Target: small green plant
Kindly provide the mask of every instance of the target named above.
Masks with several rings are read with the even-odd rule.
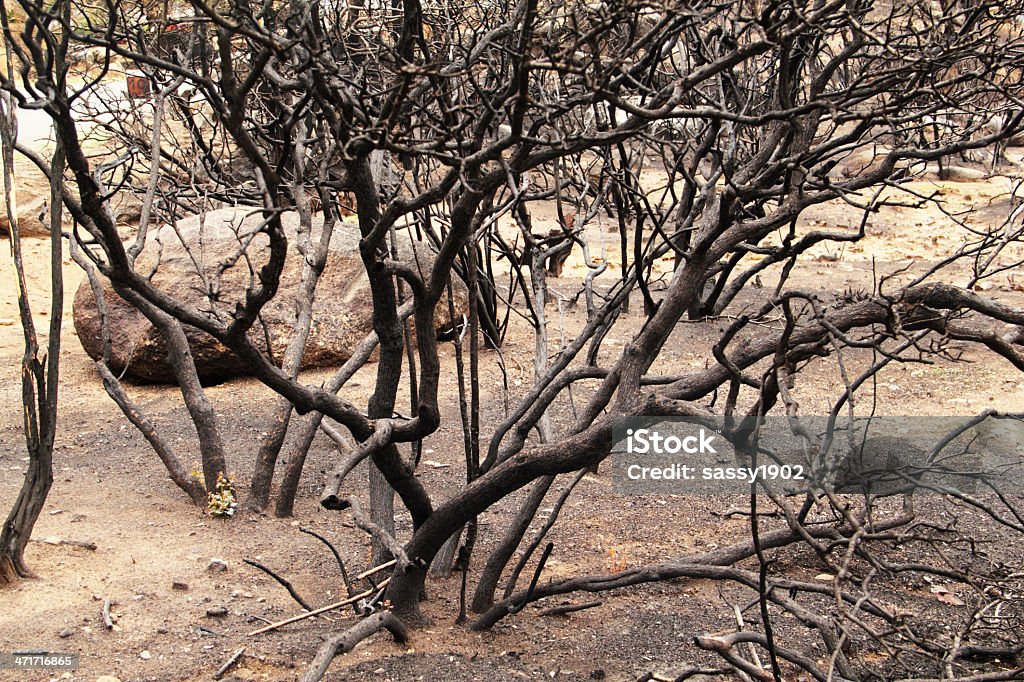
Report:
[[[211,515],[222,517],[232,517],[237,507],[237,503],[234,490],[233,477],[225,477],[221,471],[218,475],[216,486],[216,492],[210,492],[208,495],[208,510]]]

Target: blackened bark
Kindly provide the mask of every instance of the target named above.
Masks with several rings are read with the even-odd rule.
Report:
[[[130,289],[123,289],[115,283],[117,293],[138,308],[160,332],[168,350],[168,364],[172,369],[181,391],[185,404],[198,435],[205,487],[208,492],[216,492],[218,476],[229,478],[225,458],[223,444],[218,428],[216,412],[208,400],[199,379],[194,361],[181,323],[156,307]]]
[[[293,380],[297,378],[312,325],[314,298],[317,284],[326,264],[336,216],[331,212],[324,221],[316,248],[314,251],[311,231],[311,214],[308,200],[303,187],[295,187],[292,192],[299,209],[300,220],[306,231],[299,237],[303,242],[299,251],[306,255],[299,285],[295,298],[297,314],[294,333],[285,352],[282,369]],[[275,466],[286,436],[294,409],[291,401],[282,396],[276,407],[271,426],[266,436],[261,439],[250,487],[249,498],[246,505],[250,510],[263,511],[268,506]]]
[[[97,362],[96,366],[102,378],[105,390],[118,406],[122,412],[147,440],[165,466],[172,481],[189,496],[193,503],[198,506],[205,506],[207,499],[207,492],[197,479],[193,477],[182,463],[171,445],[158,433],[154,424],[136,406],[128,397],[120,382],[103,362]]]
[[[480,576],[471,604],[472,612],[483,613],[494,604],[494,595],[502,573],[521,541],[548,491],[555,480],[555,476],[545,476],[534,483],[533,487],[495,549],[489,555]]]
[[[403,623],[390,612],[384,611],[363,619],[345,631],[331,636],[322,644],[306,672],[302,678],[302,682],[320,682],[334,658],[351,650],[361,641],[382,629],[387,629],[392,635],[396,643],[402,644],[408,640],[408,633]]]
[[[21,366],[23,421],[29,464],[18,496],[0,532],[0,586],[33,575],[24,561],[24,552],[52,484],[52,455],[56,429],[60,348],[63,311],[62,205],[64,157],[64,146],[58,140],[51,165],[50,260],[50,321],[46,352],[41,360],[26,284],[13,180],[13,154],[17,125],[11,99],[4,93],[0,120],[0,137],[2,144],[4,192],[10,229],[10,243],[18,282],[18,304],[24,339],[24,352]],[[4,11],[5,34],[9,35]],[[58,66],[63,66],[63,59],[58,57]]]
[[[388,255],[382,239],[379,244],[366,241],[380,221],[380,198],[366,157],[351,162],[348,169],[351,188],[356,197],[359,222],[364,241],[360,246],[361,256],[370,282],[373,305],[373,327],[379,341],[380,349],[375,388],[368,402],[367,415],[370,419],[389,418],[393,415],[401,374],[404,348],[402,323],[398,313],[397,294],[393,277],[384,270],[382,263]],[[395,535],[394,507],[394,490],[381,470],[382,466],[388,468],[393,475],[412,476],[400,465],[400,457],[397,447],[391,444],[374,453],[369,471],[370,512],[371,520],[391,536]],[[372,564],[378,565],[391,559],[391,555],[384,544],[374,539]]]

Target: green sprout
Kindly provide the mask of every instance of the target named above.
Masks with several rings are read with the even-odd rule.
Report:
[[[237,507],[237,503],[234,490],[233,477],[226,478],[221,471],[219,472],[216,484],[216,492],[212,492],[208,494],[208,510],[211,515],[221,517],[231,517],[235,512]]]

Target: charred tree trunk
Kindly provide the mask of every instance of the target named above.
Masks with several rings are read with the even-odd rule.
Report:
[[[373,327],[379,340],[380,351],[374,392],[368,402],[367,415],[370,419],[391,418],[396,403],[402,368],[404,341],[403,327],[398,312],[397,293],[393,277],[383,269],[382,259],[387,257],[386,247],[382,244],[361,246],[361,255],[370,281],[373,306]],[[369,472],[370,515],[372,521],[393,537],[395,532],[394,511],[394,491],[377,464],[381,458],[400,462],[398,450],[394,444],[387,444],[380,453],[374,453]],[[349,166],[351,187],[357,199],[360,229],[365,239],[372,232],[380,218],[380,200],[368,159],[364,157]],[[372,564],[378,565],[391,559],[391,554],[383,544],[374,539]]]
[[[62,245],[61,227],[64,159],[63,147],[58,140],[50,168],[51,185],[50,240],[50,324],[45,352],[41,359],[26,282],[13,180],[14,166],[14,146],[17,134],[17,121],[10,96],[6,92],[1,95],[0,134],[2,141],[4,188],[10,231],[10,242],[17,278],[19,311],[24,337],[24,351],[21,367],[23,420],[29,463],[19,494],[0,532],[0,586],[34,575],[24,562],[24,552],[52,484],[52,454],[56,428],[59,362],[63,306]],[[63,59],[58,58],[58,66],[63,74]]]
[[[326,264],[335,218],[332,213],[325,221],[316,251],[306,258],[295,303],[298,311],[294,334],[286,350],[282,368],[292,380],[297,378],[312,324],[315,289]],[[278,401],[269,431],[261,441],[251,482],[247,507],[254,511],[263,511],[268,505],[275,466],[286,436],[294,407],[288,399],[283,398]],[[309,202],[302,188],[296,188],[293,192],[299,206],[300,219],[309,230],[310,218]],[[307,231],[303,251],[307,253],[312,249],[312,241]]]
[[[489,555],[478,582],[471,605],[472,612],[483,613],[494,604],[494,595],[502,573],[515,552],[536,514],[543,500],[554,481],[555,476],[546,476],[536,482],[520,508],[514,520],[507,529],[498,546]]]
[[[139,310],[160,332],[168,351],[167,362],[173,371],[185,404],[198,435],[205,487],[211,493],[217,490],[218,477],[222,475],[225,480],[229,479],[222,440],[219,431],[216,412],[207,398],[200,381],[188,341],[180,322],[162,311],[130,289],[121,288],[115,281],[115,291]]]

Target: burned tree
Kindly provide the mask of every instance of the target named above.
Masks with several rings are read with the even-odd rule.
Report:
[[[844,381],[831,410],[855,410],[855,398],[889,362],[947,356],[952,343],[974,343],[1022,370],[1023,310],[972,290],[978,282],[1020,264],[1021,225],[1014,214],[998,230],[978,231],[949,215],[950,227],[964,227],[967,239],[938,264],[899,280],[886,272],[866,291],[805,290],[788,282],[816,246],[862,242],[869,218],[887,204],[924,205],[941,200],[899,183],[933,164],[1001,141],[1018,131],[1022,48],[1017,3],[738,2],[649,4],[634,2],[427,5],[407,0],[399,6],[344,6],[296,1],[273,6],[191,4],[187,15],[132,22],[127,5],[109,4],[101,21],[53,14],[50,5],[23,3],[32,20],[19,37],[21,76],[3,84],[13,98],[51,114],[76,186],[62,196],[87,259],[125,301],[212,337],[282,398],[274,431],[260,447],[250,505],[261,510],[271,499],[273,471],[292,413],[313,414],[288,462],[276,509],[289,514],[306,453],[318,424],[327,417],[350,434],[355,446],[341,456],[321,499],[327,509],[350,509],[347,475],[366,460],[380,473],[366,527],[398,560],[386,592],[395,617],[415,626],[428,566],[465,526],[471,528],[459,568],[467,570],[476,518],[527,485],[532,490],[486,562],[472,600],[481,629],[545,596],[687,577],[710,577],[750,588],[767,614],[769,601],[818,631],[834,668],[824,672],[794,644],[775,642],[766,614],[760,631],[697,641],[745,673],[766,680],[790,664],[820,679],[870,677],[870,661],[847,657],[849,638],[868,638],[887,647],[912,647],[934,665],[955,666],[959,652],[942,651],[871,596],[868,583],[845,582],[855,561],[874,571],[947,571],[934,565],[894,566],[870,549],[913,523],[909,511],[875,522],[871,500],[855,506],[832,491],[795,498],[751,491],[751,539],[734,546],[628,572],[538,584],[547,553],[542,554],[530,588],[516,593],[517,579],[558,513],[530,543],[501,600],[494,591],[557,477],[595,468],[607,457],[616,420],[633,416],[725,417],[732,440],[749,442],[748,418],[787,414],[799,432],[801,412],[793,393],[809,367],[833,360]],[[230,297],[207,282],[201,306],[170,295],[136,265],[148,223],[224,206],[246,206],[258,222],[232,255],[248,277],[243,290]],[[313,299],[331,295],[317,284],[332,230],[350,206],[354,210],[361,267],[372,284],[372,331],[333,380],[314,388],[297,378]],[[442,403],[438,327],[459,274],[470,292],[466,338],[474,340],[462,395],[467,482],[441,503],[416,476],[416,446],[450,416]],[[534,379],[493,432],[481,434],[478,338],[499,346],[504,313],[522,314],[535,331]],[[73,92],[58,88],[49,62],[57,34],[139,71],[151,83],[152,104],[132,110],[78,106],[102,82],[102,73]],[[548,280],[570,248],[583,253],[586,323],[549,352]],[[290,242],[298,240],[306,257],[295,334],[282,354],[263,340],[262,314],[278,294]],[[820,597],[822,586],[767,575],[768,552],[802,542],[839,577],[828,616],[801,601]],[[707,366],[682,374],[665,357],[688,318],[714,317],[722,326],[702,352]],[[134,190],[143,197],[143,225],[126,248],[108,206],[112,196]],[[859,211],[860,224],[817,229],[800,220],[809,209],[835,201]],[[364,407],[337,394],[377,346],[374,392]],[[996,494],[995,503],[961,496],[957,501],[1021,531],[1015,500]],[[600,285],[609,258],[586,228],[606,221],[615,229],[619,262],[614,285]],[[86,122],[117,150],[114,161],[96,168],[82,147]],[[396,492],[414,527],[410,538],[396,539],[385,482]],[[551,424],[545,415],[575,389],[580,402],[567,429]],[[399,258],[399,234],[432,245],[429,260]],[[772,671],[736,655],[736,644],[760,645],[771,653]],[[757,505],[772,506],[785,526],[761,532]],[[535,216],[554,203],[556,232],[534,229]],[[409,415],[400,408],[403,365],[413,379]],[[159,41],[173,22],[188,34],[170,48]],[[853,375],[849,355],[875,354]],[[1008,124],[992,132],[986,120],[1009,114]],[[284,216],[297,215],[298,233],[289,237]],[[613,331],[629,340],[619,349],[605,342]],[[734,566],[756,557],[761,572]],[[247,239],[259,241],[263,256],[253,257]],[[629,299],[643,306],[630,320]]]
[[[34,575],[24,560],[24,552],[53,482],[53,449],[56,430],[63,303],[62,240],[63,147],[58,139],[48,168],[51,181],[49,221],[50,239],[50,319],[45,345],[41,346],[33,313],[25,272],[22,238],[17,212],[16,185],[14,177],[14,163],[17,134],[17,114],[13,99],[6,91],[0,98],[0,150],[2,154],[4,203],[6,207],[11,254],[15,269],[19,315],[23,333],[24,351],[20,369],[23,416],[22,425],[28,457],[28,465],[21,488],[0,532],[0,586]],[[63,85],[67,72],[66,62],[59,59],[51,65],[57,82]],[[5,41],[8,80],[12,74],[9,44]],[[6,14],[2,22],[5,32],[9,34]]]

